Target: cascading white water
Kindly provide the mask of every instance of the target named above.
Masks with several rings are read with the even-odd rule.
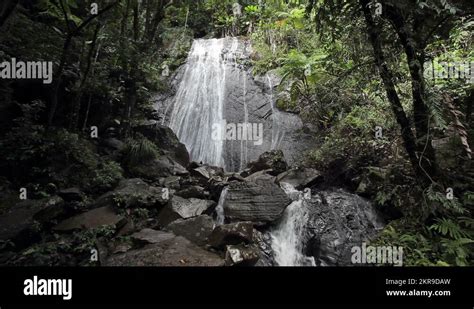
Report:
[[[271,246],[274,252],[275,262],[280,266],[316,266],[314,258],[305,256],[303,253],[304,230],[304,223],[308,221],[308,214],[304,198],[302,192],[297,191],[294,187],[286,183],[281,183],[282,188],[293,201],[286,209],[279,223],[271,232]]]
[[[248,158],[248,140],[242,140],[241,143],[241,150],[240,169],[242,170],[247,166]],[[246,88],[247,77],[245,76],[246,72],[244,70],[243,72],[244,76],[243,77],[243,95],[244,117],[244,122],[246,125],[249,121],[248,116],[248,109],[246,99]]]
[[[181,142],[185,144],[193,160],[215,166],[224,166],[223,157],[223,141],[212,138],[213,125],[222,122],[224,110],[226,71],[225,57],[223,57],[224,39],[213,39],[209,40],[195,40],[189,54],[183,78],[176,93],[174,107],[171,114],[169,126],[176,134]]]
[[[266,76],[268,84],[268,88],[270,89],[270,100],[272,115],[272,129],[271,150],[278,149],[285,136],[285,132],[281,128],[281,123],[284,119],[282,117],[282,113],[276,108],[273,93],[273,84],[271,78],[267,72]]]
[[[225,215],[223,205],[225,201],[227,195],[228,189],[226,186],[222,191],[219,198],[218,204],[215,209],[217,217],[216,220],[216,225],[218,226],[224,224],[225,219]]]

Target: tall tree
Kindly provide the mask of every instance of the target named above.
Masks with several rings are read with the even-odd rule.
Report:
[[[124,95],[125,107],[123,115],[123,133],[127,136],[130,130],[133,113],[136,107],[138,91],[138,84],[142,74],[139,65],[140,59],[146,58],[145,56],[153,53],[158,46],[154,44],[156,39],[156,35],[160,22],[164,19],[166,8],[172,4],[174,0],[145,1],[133,0],[127,0],[124,10],[121,26],[121,46],[124,50],[129,50],[131,54],[127,59],[122,54],[122,64],[124,72],[128,72],[125,81],[125,90]],[[129,15],[132,15],[131,29],[128,29],[129,25],[128,21]],[[126,39],[130,33],[132,38],[131,42]],[[145,16],[144,20],[140,16]],[[127,47],[127,43],[132,44]]]
[[[73,39],[81,34],[83,30],[89,26],[94,20],[109,11],[121,1],[117,0],[107,5],[96,14],[92,14],[83,20],[81,22],[77,27],[71,27],[70,17],[68,4],[63,1],[65,0],[59,0],[59,4],[64,17],[65,29],[65,37],[58,67],[55,73],[55,79],[53,84],[53,88],[50,107],[47,122],[48,126],[52,126],[54,119],[58,103],[58,97],[61,84],[62,83],[63,73],[66,66],[70,51],[71,44]]]
[[[3,0],[1,4],[0,5],[0,28],[3,26],[6,21],[11,15],[17,6],[19,2],[19,0]]]
[[[374,56],[376,65],[380,73],[381,78],[384,84],[388,99],[398,124],[400,125],[402,138],[412,166],[417,175],[426,180],[426,176],[419,164],[419,159],[416,153],[416,141],[411,126],[410,122],[403,108],[395,86],[393,73],[389,69],[385,54],[383,50],[381,36],[381,28],[375,21],[370,6],[371,0],[360,0],[360,4],[363,12],[367,27],[370,42],[373,48]]]

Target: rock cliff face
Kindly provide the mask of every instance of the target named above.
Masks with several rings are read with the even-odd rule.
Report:
[[[244,169],[248,163],[256,160],[263,152],[274,149],[281,149],[290,164],[297,163],[307,149],[314,145],[314,136],[303,132],[303,124],[298,115],[280,111],[275,107],[276,89],[280,79],[274,73],[263,76],[252,76],[252,69],[248,64],[252,49],[248,42],[234,38],[195,40],[186,65],[178,70],[172,82],[176,94],[169,96],[162,96],[155,98],[155,106],[162,120],[162,124],[170,126],[175,132],[181,142],[185,144],[191,156],[191,160],[224,167],[226,171],[236,171]],[[221,136],[213,139],[213,134]]]

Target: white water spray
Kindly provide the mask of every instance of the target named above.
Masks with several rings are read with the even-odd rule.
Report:
[[[315,266],[314,258],[305,256],[303,253],[304,245],[303,240],[305,239],[304,235],[305,231],[304,228],[309,216],[304,198],[302,192],[297,191],[294,187],[286,183],[282,183],[281,187],[293,201],[286,209],[279,223],[271,232],[271,246],[274,252],[275,261],[280,266]]]
[[[213,39],[209,40],[195,40],[189,55],[184,75],[177,92],[169,126],[176,134],[181,142],[185,144],[191,156],[192,160],[209,164],[215,166],[224,166],[223,157],[223,140],[212,139],[213,124],[222,122],[224,109],[225,93],[226,59],[222,57],[225,39]]]
[[[222,191],[219,199],[218,204],[215,209],[217,217],[216,220],[216,225],[218,226],[224,224],[225,218],[224,208],[223,206],[227,195],[228,189],[226,186]]]

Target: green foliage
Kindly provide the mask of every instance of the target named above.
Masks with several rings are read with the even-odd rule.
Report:
[[[413,227],[407,229],[401,222],[393,222],[387,226],[375,240],[371,242],[371,246],[395,246],[403,248],[403,266],[435,266],[440,262],[439,257],[435,252],[436,244],[422,233],[413,233],[412,231]]]
[[[142,137],[138,139],[131,139],[127,140],[125,149],[124,154],[126,162],[130,165],[135,165],[144,164],[153,160],[159,156],[159,151],[155,144],[146,138]]]
[[[255,5],[248,5],[250,6],[246,6],[245,9],[244,8],[246,14],[257,17],[261,12],[261,10],[259,6]]]
[[[63,9],[59,3],[59,1],[42,0],[37,4],[38,8],[42,10],[41,15],[51,16],[52,17],[65,22],[65,14],[69,21],[73,22],[76,27],[82,23],[82,19],[73,12],[77,11],[79,7],[76,0],[62,0],[63,5],[65,13],[64,14]]]
[[[339,160],[347,161],[349,166],[356,166],[362,161],[369,166],[378,162],[383,158],[386,153],[390,152],[391,142],[388,134],[379,139],[375,138],[375,127],[380,125],[386,119],[384,129],[390,123],[386,115],[381,111],[370,106],[357,106],[345,117],[342,118],[329,132],[325,138],[323,144],[310,154],[310,158],[315,165],[323,169],[327,168],[329,163]],[[389,128],[384,130],[389,133]]]
[[[430,230],[431,230],[435,231],[443,236],[448,236],[453,239],[458,239],[465,238],[469,237],[469,233],[463,230],[459,224],[454,222],[453,220],[446,218],[437,218],[435,224],[431,225]]]
[[[91,260],[91,249],[96,248],[99,241],[105,242],[110,241],[115,234],[115,227],[111,226],[104,226],[94,229],[76,232],[71,237],[65,238],[60,238],[56,235],[57,240],[36,244],[24,250],[9,263],[15,265],[24,265],[61,266],[67,265],[72,266],[94,266],[98,263]]]
[[[278,60],[282,64],[281,69],[281,74],[284,82],[287,78],[292,79],[304,80],[308,87],[312,84],[317,83],[322,77],[324,71],[321,64],[328,56],[321,50],[319,50],[315,53],[308,57],[303,53],[297,50],[293,49],[286,55],[286,57]]]
[[[8,172],[8,176],[19,185],[23,185],[32,179],[43,186],[53,182],[59,187],[65,187],[77,185],[92,191],[99,191],[111,188],[122,176],[122,172],[118,164],[101,158],[95,151],[93,145],[78,134],[70,132],[64,129],[58,129],[47,131],[43,126],[35,124],[37,116],[44,106],[39,100],[27,105],[21,105],[24,115],[16,120],[16,126],[0,140],[0,155],[5,159],[0,162],[0,168]]]
[[[443,251],[443,259],[452,265],[461,266],[465,266],[470,265],[470,261],[473,257],[474,231],[474,219],[467,217],[460,217],[456,218],[456,222],[453,218],[436,218],[436,222],[428,228],[438,235]]]
[[[458,198],[455,195],[452,199],[448,199],[445,192],[441,192],[433,185],[426,189],[425,195],[426,199],[425,202],[425,206],[429,211],[433,212],[437,211],[441,213],[449,213],[464,214],[466,210],[460,202]]]
[[[90,257],[90,252],[91,248],[95,248],[99,239],[105,240],[106,241],[111,239],[115,234],[115,226],[109,225],[109,226],[105,225],[94,229],[84,230],[86,231],[75,232],[73,236],[73,242],[77,245],[72,249],[76,252],[80,253],[87,252]]]
[[[305,9],[303,8],[294,8],[296,9],[292,9],[288,12],[278,12],[276,15],[279,19],[277,23],[280,27],[284,28],[288,28],[296,30],[301,30],[305,28]]]
[[[136,219],[145,219],[149,218],[150,214],[150,211],[148,209],[142,208],[137,208],[133,210],[133,217]]]
[[[86,187],[91,191],[96,192],[100,192],[109,190],[113,188],[123,177],[123,170],[120,165],[120,164],[114,161],[106,161],[101,164],[99,164],[98,168],[92,173],[90,182]]]

